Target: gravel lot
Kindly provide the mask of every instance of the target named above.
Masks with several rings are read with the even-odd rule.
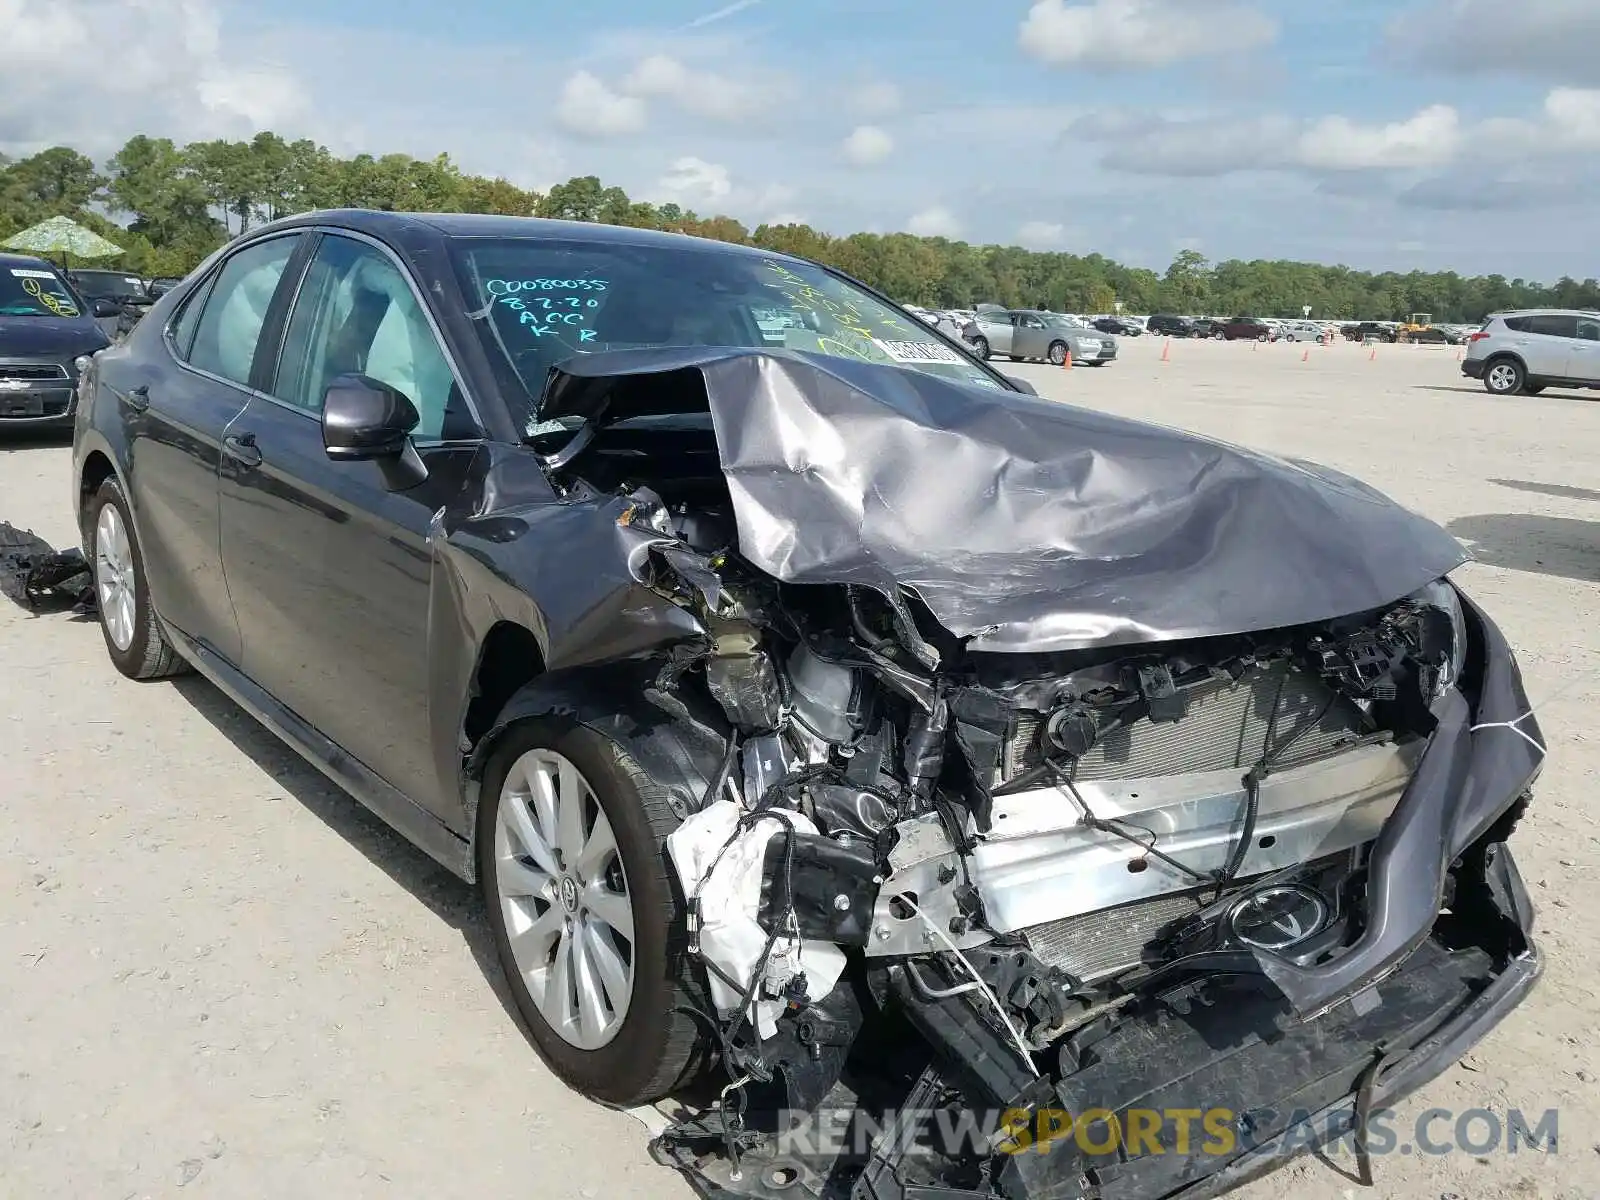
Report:
[[[58,614],[33,618],[0,601],[0,799],[0,1197],[285,1196],[689,1196],[677,1177],[650,1162],[639,1122],[576,1099],[540,1065],[496,988],[491,948],[469,891],[362,811],[199,679],[139,686],[113,672],[94,624]],[[1532,1001],[1470,1056],[1404,1107],[1405,1121],[1431,1107],[1560,1110],[1561,1151],[1383,1157],[1375,1163],[1380,1194],[1429,1197],[1587,1197],[1600,1193],[1600,1001],[1594,996],[1600,929],[1586,913],[1600,877],[1600,842],[1589,810],[1600,784],[1600,741],[1590,728],[1600,686],[1600,403],[1569,393],[1496,401],[1459,375],[1454,348],[1378,346],[1304,347],[1174,342],[1164,363],[1159,338],[1123,340],[1123,360],[1105,369],[1005,368],[1032,379],[1043,394],[1328,463],[1366,478],[1462,537],[1479,559],[1459,574],[1516,644],[1554,756],[1515,849],[1539,907],[1548,974]],[[69,451],[60,442],[0,442],[0,517],[71,545]],[[1304,1162],[1237,1195],[1331,1200],[1354,1194],[1349,1158]]]

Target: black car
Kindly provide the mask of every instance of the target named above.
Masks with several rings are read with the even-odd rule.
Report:
[[[1090,324],[1099,331],[1122,336],[1137,337],[1147,332],[1145,327],[1130,319],[1113,316],[1097,318]]]
[[[79,359],[105,348],[110,342],[93,319],[95,312],[50,263],[35,257],[0,253],[0,429],[70,424],[74,407]]]
[[[573,1086],[617,1106],[648,1102],[705,1073],[728,1106],[685,1110],[653,1147],[708,1194],[763,1198],[801,1178],[856,1196],[1029,1197],[1091,1191],[1131,1198],[1214,1194],[1344,1130],[1332,1116],[1390,1103],[1446,1068],[1525,996],[1540,971],[1527,896],[1506,845],[1544,756],[1511,650],[1491,620],[1445,578],[1466,556],[1450,535],[1343,474],[1029,396],[881,296],[823,266],[758,249],[635,229],[501,217],[332,212],[268,224],[222,249],[89,370],[74,440],[78,509],[109,657],[136,680],[194,668],[483,896],[510,993],[544,1059]],[[1007,1153],[1066,1114],[1156,1105],[1226,1112],[1225,1139],[1131,1160],[1062,1140],[1049,1155]],[[934,1111],[960,1144],[834,1137],[853,1106],[867,1127]],[[782,348],[767,343],[755,314],[793,312]]]
[[[126,336],[147,311],[153,299],[142,278],[125,272],[94,269],[76,269],[68,271],[68,276],[78,292],[103,310],[102,326],[111,337]]]
[[[1202,336],[1196,322],[1190,318],[1172,315],[1153,315],[1147,319],[1145,327],[1148,333],[1183,338]]]
[[[147,289],[151,300],[157,299],[182,282],[181,277],[156,277],[148,281]]]

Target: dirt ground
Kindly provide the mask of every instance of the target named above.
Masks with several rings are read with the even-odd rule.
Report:
[[[525,1042],[498,987],[491,948],[470,892],[344,797],[201,680],[135,685],[113,672],[95,625],[59,614],[34,618],[0,601],[0,1178],[0,1197],[455,1197],[688,1197],[686,1185],[648,1159],[640,1123],[576,1098],[552,1077]],[[1160,339],[1124,340],[1122,361],[1103,369],[1004,368],[1034,380],[1043,394],[1328,463],[1361,476],[1451,529],[1478,557],[1458,577],[1494,614],[1517,648],[1552,751],[1533,809],[1514,845],[1539,911],[1547,975],[1531,1001],[1457,1066],[1403,1106],[1399,1128],[1430,1108],[1559,1111],[1560,1150],[1385,1156],[1376,1161],[1377,1195],[1469,1200],[1600,1195],[1600,1075],[1595,988],[1600,938],[1591,903],[1600,879],[1600,839],[1592,815],[1600,782],[1600,737],[1591,728],[1600,682],[1600,392],[1494,400],[1459,375],[1454,348],[1416,347],[1304,347],[1174,342],[1164,363]],[[0,517],[71,545],[69,451],[60,442],[0,442]],[[1339,1200],[1358,1193],[1347,1158],[1304,1162],[1236,1194],[1251,1199]]]

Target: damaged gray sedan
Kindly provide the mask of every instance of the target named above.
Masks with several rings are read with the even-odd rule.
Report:
[[[533,1040],[553,1069],[583,1093],[619,1106],[682,1098],[652,1150],[708,1196],[877,1200],[1146,1200],[1217,1195],[1332,1137],[1363,1137],[1366,1116],[1447,1068],[1527,994],[1540,972],[1528,898],[1506,845],[1545,757],[1513,655],[1493,621],[1447,579],[1465,556],[1446,533],[1349,477],[1178,432],[1041,401],[870,290],[815,264],[754,249],[639,231],[516,219],[336,212],[279,221],[230,244],[85,373],[75,441],[79,512],[109,655],[135,679],[197,668],[351,793],[483,893],[502,965]],[[1172,1139],[1144,1118],[1194,1112],[1209,1137]],[[777,346],[756,318],[777,308],[794,315]]]

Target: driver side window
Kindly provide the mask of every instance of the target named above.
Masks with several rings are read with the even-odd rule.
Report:
[[[325,234],[310,264],[289,322],[272,394],[309,413],[320,413],[328,385],[341,374],[361,374],[393,387],[411,399],[421,419],[413,434],[418,440],[471,439],[482,435],[409,280],[389,257],[374,247],[354,239]]]

